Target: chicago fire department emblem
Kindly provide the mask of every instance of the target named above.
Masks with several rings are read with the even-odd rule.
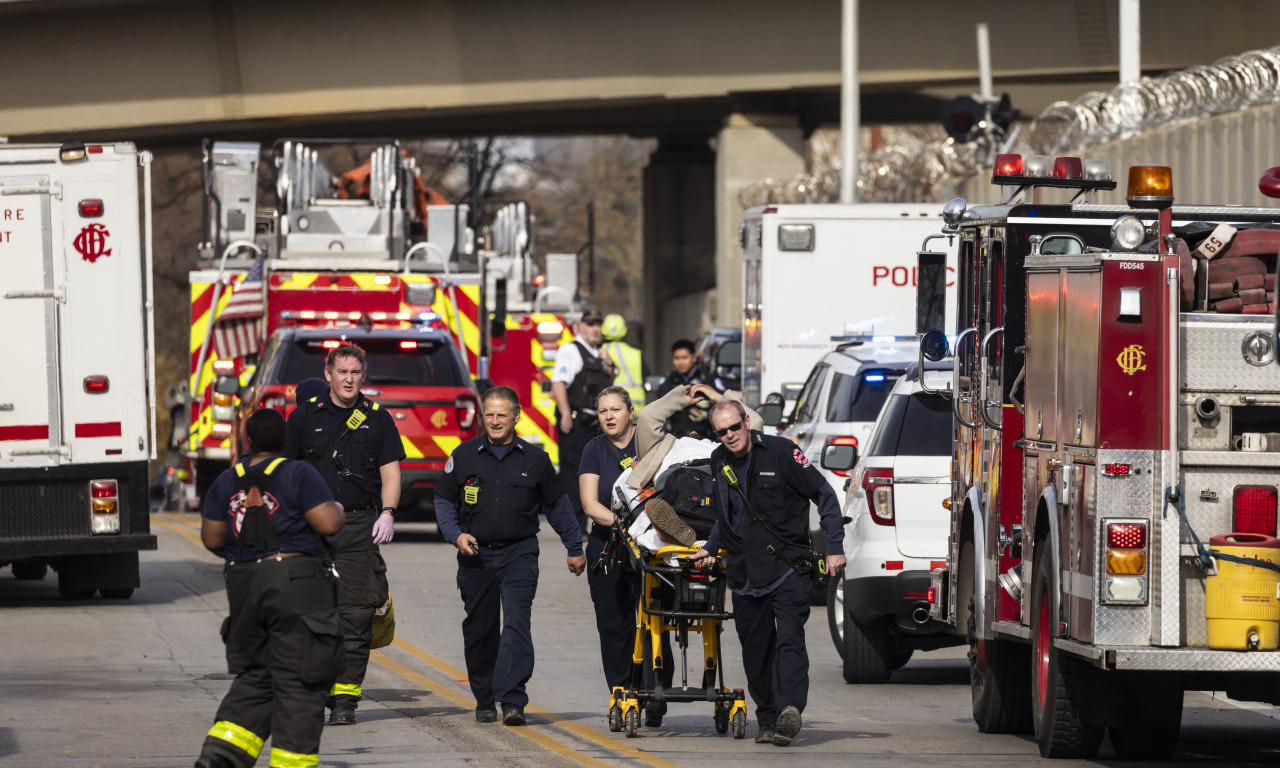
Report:
[[[438,429],[443,429],[447,423],[447,416],[443,410],[437,410],[431,415],[431,424]]]
[[[1116,360],[1122,371],[1126,374],[1132,376],[1138,371],[1146,370],[1145,359],[1145,352],[1142,345],[1132,344],[1122,350]]]
[[[803,467],[808,468],[812,465],[800,448],[793,449],[793,458],[795,462]]]
[[[261,491],[255,486],[246,491],[241,489],[231,497],[229,504],[229,512],[235,537],[239,536],[247,508],[261,504],[266,510],[269,518],[279,507],[279,501],[269,492]]]
[[[94,264],[99,258],[111,255],[112,251],[106,247],[109,233],[105,226],[99,223],[92,223],[85,226],[73,241],[73,246],[81,255],[84,260]]]

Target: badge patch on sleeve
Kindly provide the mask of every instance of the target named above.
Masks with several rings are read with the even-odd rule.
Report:
[[[793,450],[793,457],[796,463],[806,468],[808,468],[812,465],[799,447]]]
[[[454,459],[452,455],[450,455],[445,464],[444,469],[444,473],[448,474],[452,472],[454,468]]]

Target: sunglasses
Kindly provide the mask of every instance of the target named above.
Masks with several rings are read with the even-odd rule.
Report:
[[[717,438],[723,438],[729,433],[738,431],[744,427],[744,421],[739,421],[734,424],[730,425],[726,428],[714,430],[714,433]]]

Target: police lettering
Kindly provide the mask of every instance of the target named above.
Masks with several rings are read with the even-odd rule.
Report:
[[[887,280],[895,287],[915,287],[917,283],[917,267],[896,266],[892,267],[881,265],[872,266],[873,274],[872,287],[879,287],[881,280]],[[948,275],[952,275],[956,270],[948,265],[947,270]],[[955,285],[955,281],[951,280],[945,284],[947,288]]]

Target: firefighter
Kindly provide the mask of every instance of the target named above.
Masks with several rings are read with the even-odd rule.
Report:
[[[229,670],[235,677],[215,716],[216,722],[207,735],[195,768],[241,768],[255,764],[265,739],[272,738],[270,766],[317,765],[326,694],[343,664],[341,632],[332,583],[324,563],[324,536],[336,534],[344,526],[344,517],[320,475],[305,462],[288,461],[280,456],[285,439],[285,420],[275,409],[259,409],[245,421],[249,452],[237,465],[222,472],[206,494],[201,531],[203,546],[227,560],[224,572],[230,613],[223,631]]]
[[[399,462],[405,455],[393,416],[360,393],[366,374],[364,349],[345,341],[328,352],[324,371],[328,393],[311,398],[289,416],[284,456],[305,459],[318,470],[345,511],[346,526],[341,536],[330,539],[338,575],[337,598],[342,619],[346,666],[335,682],[330,695],[330,725],[353,725],[368,662],[375,611],[387,602],[389,591],[379,545],[391,541],[394,531],[393,519],[401,492]]]
[[[577,478],[583,450],[589,440],[599,434],[595,397],[601,390],[612,384],[616,373],[611,360],[601,349],[603,316],[596,310],[588,310],[576,325],[574,341],[557,349],[552,380],[552,391],[556,404],[557,435],[560,474],[568,479],[564,484],[580,528],[586,530],[587,520],[583,512]]]
[[[624,318],[618,314],[611,314],[605,317],[602,325],[603,349],[612,361],[617,372],[613,384],[626,389],[637,411],[641,409],[646,401],[644,382],[647,372],[641,351],[625,341],[628,331],[628,327]]]
[[[834,579],[844,566],[843,527],[838,501],[828,482],[791,441],[749,429],[747,411],[738,400],[723,399],[711,409],[711,424],[720,443],[711,456],[717,487],[718,515],[704,547],[692,556],[699,566],[709,566],[723,544],[728,588],[733,592],[734,621],[740,641],[749,691],[755,703],[759,729],[755,742],[788,746],[800,729],[808,692],[808,661],[803,628],[810,614],[811,571],[816,565],[808,534],[810,501],[816,503],[827,542],[826,571]]]
[[[493,387],[483,395],[481,407],[486,434],[463,443],[454,450],[435,489],[435,509],[441,534],[459,548],[457,581],[466,615],[462,625],[468,681],[477,704],[475,712],[477,723],[497,722],[496,705],[501,705],[503,723],[509,726],[525,725],[526,685],[533,672],[534,652],[531,634],[531,609],[539,575],[538,514],[543,513],[566,547],[568,570],[576,576],[585,570],[582,534],[561,483],[543,449],[514,436],[521,409],[517,395],[508,387]]]

